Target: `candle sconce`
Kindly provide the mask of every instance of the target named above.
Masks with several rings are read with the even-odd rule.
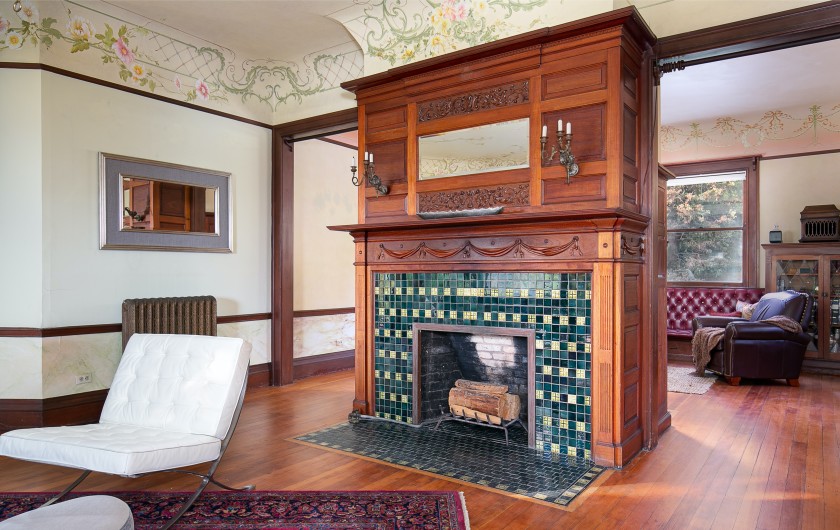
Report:
[[[382,183],[380,178],[376,175],[373,160],[373,156],[368,157],[367,151],[365,154],[365,160],[363,161],[364,173],[364,177],[362,178],[357,177],[357,167],[354,159],[351,168],[351,181],[353,185],[358,187],[365,180],[375,189],[378,195],[386,195],[388,192],[388,187]]]
[[[541,156],[544,163],[551,162],[556,155],[558,162],[566,168],[567,176],[567,184],[571,184],[571,178],[579,173],[579,167],[571,150],[572,139],[571,124],[567,122],[567,128],[565,134],[562,129],[562,119],[558,124],[556,135],[556,145],[552,143],[550,154],[546,150],[546,145],[548,141],[547,128],[544,124],[540,138],[541,152]]]

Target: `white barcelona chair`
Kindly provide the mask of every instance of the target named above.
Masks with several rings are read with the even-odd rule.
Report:
[[[170,528],[190,507],[209,483],[231,490],[236,490],[215,480],[214,475],[235,428],[243,403],[248,373],[249,355],[242,339],[210,336],[145,334],[134,334],[127,344],[106,399],[99,423],[86,425],[12,430],[0,436],[0,455],[30,461],[83,469],[81,476],[44,506],[52,504],[76,487],[93,471],[129,477],[137,477],[160,471],[187,473],[202,478],[201,484],[179,511],[163,528]],[[206,474],[178,468],[211,462]],[[252,490],[255,486],[249,485],[239,489]]]

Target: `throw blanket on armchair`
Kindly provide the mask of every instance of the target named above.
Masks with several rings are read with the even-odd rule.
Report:
[[[699,328],[692,339],[692,354],[695,367],[698,375],[703,375],[706,367],[710,361],[710,353],[718,345],[724,334],[724,328],[706,327],[708,328]],[[778,315],[760,321],[760,322],[774,325],[790,333],[802,333],[802,325],[786,316]]]

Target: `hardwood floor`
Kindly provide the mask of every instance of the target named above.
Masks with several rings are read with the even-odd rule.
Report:
[[[840,407],[840,377],[803,374],[799,389],[772,382],[748,382],[737,388],[718,382],[704,395],[668,394],[673,423],[654,452],[640,454],[625,469],[613,471],[567,511],[406,470],[291,442],[291,437],[345,420],[353,398],[353,379],[351,371],[313,377],[281,388],[257,388],[249,392],[239,425],[217,477],[235,486],[252,482],[261,490],[427,489],[464,491],[473,529],[612,528],[780,528],[840,528],[840,438],[838,418]],[[0,458],[0,489],[7,491],[53,491],[70,482],[78,473],[61,468]],[[162,474],[133,480],[93,473],[81,486],[86,491],[155,489],[184,490],[195,488],[195,478]]]

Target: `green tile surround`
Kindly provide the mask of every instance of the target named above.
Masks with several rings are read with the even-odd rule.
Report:
[[[536,395],[535,434],[536,447],[547,452],[591,459],[591,273],[424,272],[420,273],[373,273],[374,301],[375,395],[374,412],[377,417],[411,423],[413,374],[412,323],[426,323],[534,329],[536,334],[535,363],[535,391]]]

